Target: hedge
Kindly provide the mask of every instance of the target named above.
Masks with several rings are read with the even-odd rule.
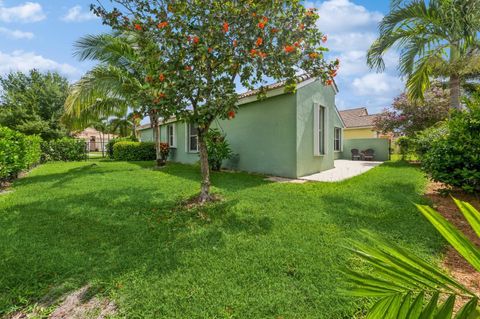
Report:
[[[29,136],[5,127],[0,127],[0,181],[7,180],[16,177],[18,173],[35,165],[40,161],[41,153],[41,138],[37,136]]]
[[[60,139],[54,140],[46,141],[42,143],[43,161],[78,161],[86,159],[86,146],[85,141],[66,137]]]
[[[129,137],[125,137],[117,138],[109,140],[107,144],[106,145],[106,152],[108,157],[113,158],[113,147],[116,143],[121,142],[127,141],[132,142],[138,142],[138,140],[135,136],[131,136]]]
[[[113,159],[120,161],[144,161],[155,160],[156,158],[155,143],[151,142],[131,142],[126,141],[115,143],[113,147]]]

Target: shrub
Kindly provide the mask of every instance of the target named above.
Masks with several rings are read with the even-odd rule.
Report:
[[[219,171],[221,167],[223,160],[231,158],[232,154],[230,147],[225,135],[221,133],[218,129],[211,129],[208,133],[206,137],[206,141],[208,156],[209,165],[212,170]]]
[[[113,159],[120,161],[144,161],[155,160],[156,156],[155,143],[151,142],[134,142],[122,141],[114,144],[113,149]]]
[[[108,142],[106,145],[106,152],[108,157],[113,158],[113,146],[118,142],[129,141],[134,142],[138,142],[138,139],[134,136],[130,136],[128,137],[116,138],[108,141]]]
[[[426,129],[417,133],[413,139],[413,147],[415,152],[417,156],[421,157],[430,149],[433,142],[443,137],[447,134],[448,130],[448,126],[447,122],[440,122],[440,123],[432,127]]]
[[[399,148],[399,152],[402,157],[402,160],[406,160],[407,156],[407,155],[411,154],[413,150],[412,139],[406,136],[401,136],[396,140],[396,144],[397,144]]]
[[[5,127],[0,127],[0,180],[6,180],[14,177],[21,171],[29,168],[39,162],[41,152],[40,148],[41,138],[37,136],[27,136],[23,134]]]
[[[425,172],[430,175],[432,179],[455,187],[459,187],[468,192],[480,191],[480,105],[471,103],[470,102],[468,110],[462,111],[455,111],[448,122],[448,133],[432,141],[430,147],[422,157],[422,167]]]
[[[54,140],[46,141],[42,143],[43,161],[78,161],[86,159],[86,146],[85,141],[71,138],[65,137],[60,139]]]

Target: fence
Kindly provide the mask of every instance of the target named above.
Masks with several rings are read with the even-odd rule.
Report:
[[[375,160],[380,161],[386,161],[390,160],[390,153],[391,143],[389,139],[377,138],[368,138],[366,139],[345,139],[343,142],[343,147],[342,158],[347,159],[351,159],[351,149],[357,149],[363,151],[367,149],[373,149],[375,153]]]

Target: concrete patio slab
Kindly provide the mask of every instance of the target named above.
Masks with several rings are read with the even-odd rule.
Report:
[[[311,181],[332,182],[336,182],[344,180],[362,174],[375,167],[383,163],[382,162],[372,161],[362,161],[340,160],[335,160],[334,164],[335,168],[329,170],[314,174],[302,177],[299,179]]]

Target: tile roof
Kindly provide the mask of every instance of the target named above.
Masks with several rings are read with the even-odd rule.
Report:
[[[367,127],[374,126],[374,121],[378,115],[373,113],[372,115],[368,114],[368,110],[364,107],[359,108],[351,109],[339,111],[339,113],[343,120],[346,128],[361,127]]]

